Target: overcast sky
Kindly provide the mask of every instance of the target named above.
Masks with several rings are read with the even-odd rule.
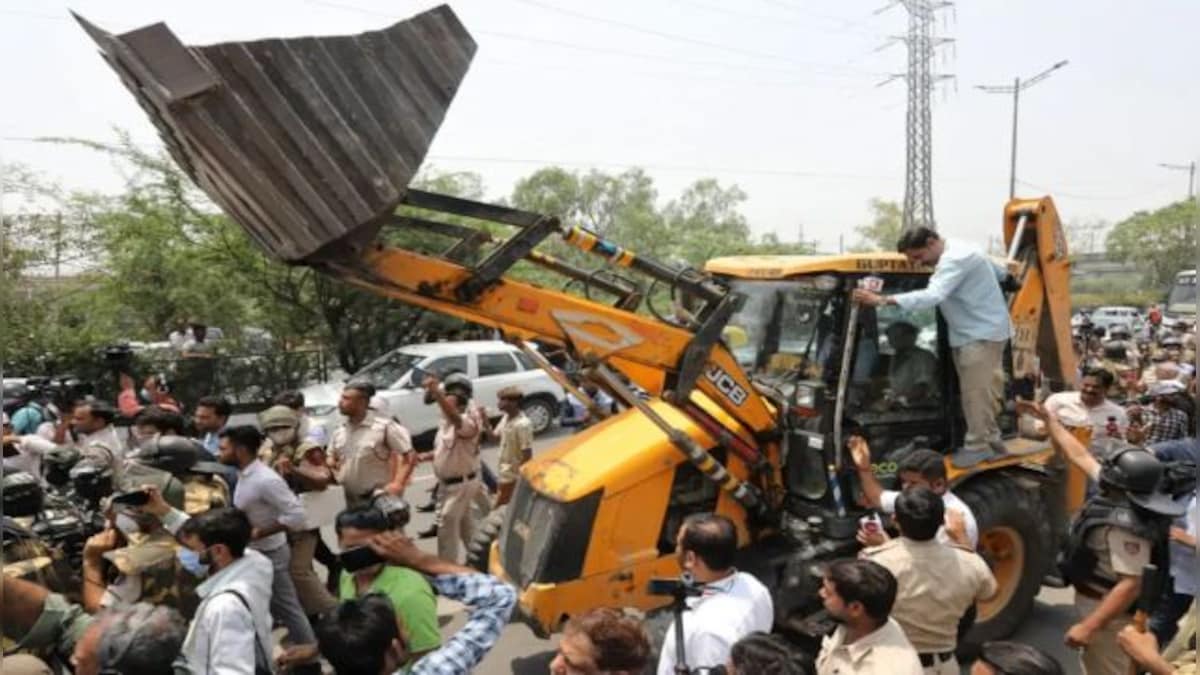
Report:
[[[481,173],[491,198],[509,194],[515,180],[547,164],[618,171],[629,166],[646,167],[666,200],[700,177],[740,185],[750,195],[745,210],[756,233],[773,232],[794,241],[800,229],[830,250],[866,218],[869,198],[903,200],[905,91],[903,80],[876,86],[905,65],[904,44],[879,48],[908,25],[901,5],[875,15],[883,0],[467,0],[450,3],[480,45],[475,60],[435,142],[427,165]],[[1011,97],[980,92],[975,84],[1006,84],[1068,58],[1071,64],[1022,94],[1018,194],[1054,194],[1064,221],[1119,220],[1136,210],[1154,208],[1186,195],[1187,174],[1157,167],[1160,162],[1186,163],[1200,156],[1200,2],[1185,0],[1116,1],[966,0],[939,15],[938,30],[955,41],[939,53],[938,69],[957,76],[934,95],[934,204],[940,230],[984,243],[997,232],[1008,185]],[[109,161],[81,150],[21,141],[42,135],[111,139],[113,127],[128,129],[139,142],[154,144],[156,132],[60,2],[36,0],[0,0],[0,161],[23,163],[74,188],[113,190],[122,180]],[[77,0],[68,6],[109,31],[121,32],[163,20],[188,44],[278,36],[344,33],[379,28],[439,3],[409,0],[221,0],[191,1]]]

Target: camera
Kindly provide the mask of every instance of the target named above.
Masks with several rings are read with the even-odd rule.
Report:
[[[410,508],[407,502],[402,498],[391,494],[382,489],[376,489],[370,496],[372,506],[380,511],[388,520],[392,528],[399,531],[403,530],[410,520]]]
[[[684,572],[677,578],[663,578],[651,579],[647,585],[647,593],[656,596],[669,596],[678,599],[701,596],[703,592],[703,585],[696,582],[690,573]]]

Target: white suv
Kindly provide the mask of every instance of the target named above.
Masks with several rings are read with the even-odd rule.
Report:
[[[1143,320],[1137,308],[1126,306],[1110,306],[1098,308],[1091,313],[1090,318],[1094,327],[1103,327],[1108,333],[1118,326],[1122,326],[1134,334],[1142,328]]]
[[[429,446],[441,415],[437,406],[425,404],[420,382],[412,382],[414,369],[442,377],[455,372],[465,373],[472,380],[475,401],[485,406],[491,418],[500,416],[496,407],[498,391],[505,386],[516,385],[524,392],[523,409],[533,424],[535,433],[542,433],[552,426],[558,414],[563,396],[561,387],[516,347],[503,341],[463,341],[415,344],[398,348],[372,362],[350,377],[348,381],[364,380],[373,384],[388,407],[387,413],[400,421],[411,433],[417,446]],[[342,386],[333,382],[303,388],[306,409],[313,422],[323,424],[331,433],[342,421],[336,407]]]

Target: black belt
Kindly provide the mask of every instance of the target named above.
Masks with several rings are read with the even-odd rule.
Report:
[[[443,479],[439,479],[441,483],[447,485],[455,485],[467,481],[475,479],[477,473],[473,472],[464,476]]]
[[[922,667],[927,668],[934,666],[937,663],[948,662],[956,655],[952,649],[951,651],[936,653],[919,653],[918,656]]]

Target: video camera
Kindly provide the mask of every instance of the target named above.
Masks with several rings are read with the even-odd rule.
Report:
[[[684,572],[677,578],[661,578],[651,579],[647,585],[647,593],[656,596],[668,596],[678,599],[690,597],[699,597],[703,592],[703,584],[697,583],[689,572]]]

